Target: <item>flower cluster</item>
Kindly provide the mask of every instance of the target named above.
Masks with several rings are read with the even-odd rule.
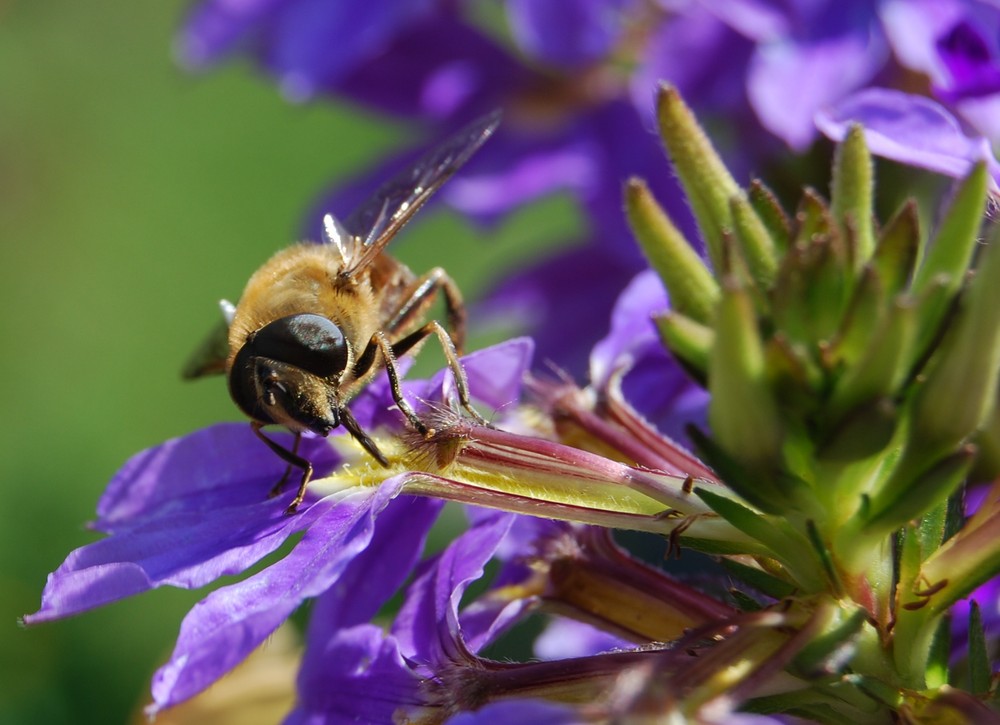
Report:
[[[686,234],[694,230],[675,180],[657,160],[650,101],[657,81],[671,82],[723,140],[723,156],[739,178],[749,169],[775,168],[791,150],[804,151],[821,132],[840,141],[852,121],[865,125],[872,152],[956,177],[965,174],[975,160],[986,158],[995,179],[1000,173],[989,146],[1000,139],[996,108],[1000,98],[999,10],[988,0],[794,0],[782,2],[751,0],[567,0],[556,8],[528,0],[510,0],[495,8],[486,3],[382,0],[347,8],[311,0],[199,0],[190,13],[177,42],[177,55],[188,68],[203,70],[238,52],[251,55],[291,101],[332,98],[403,123],[432,141],[494,108],[504,108],[507,120],[494,141],[443,197],[471,218],[487,223],[554,191],[571,194],[587,219],[578,244],[499,281],[479,312],[516,319],[537,338],[540,360],[550,360],[579,375],[619,290],[646,264],[629,244],[620,209],[620,185],[632,175],[643,178]],[[389,172],[409,162],[418,149],[403,149],[370,173],[321,198],[306,233],[316,239],[322,213],[347,213]]]
[[[1000,419],[995,403],[1000,372],[1000,250],[995,235],[974,260],[989,184],[986,165],[972,167],[928,241],[912,202],[880,226],[874,221],[872,163],[861,129],[853,126],[836,154],[829,202],[808,190],[792,217],[760,181],[741,190],[673,87],[662,86],[657,102],[657,123],[701,233],[711,266],[638,178],[625,189],[628,219],[653,270],[638,277],[617,301],[610,329],[591,351],[589,385],[531,374],[533,343],[522,337],[470,354],[462,361],[475,402],[493,415],[488,425],[460,413],[450,371],[402,385],[428,432],[415,432],[395,407],[388,380],[375,379],[351,407],[389,460],[388,469],[376,464],[349,435],[302,441],[317,474],[298,513],[286,514],[288,495],[267,498],[284,465],[244,426],[216,425],[138,455],[113,479],[99,505],[95,527],[107,536],[72,553],[50,579],[30,625],[73,614],[162,585],[198,588],[229,575],[237,578],[206,595],[184,618],[172,657],[154,676],[152,714],[194,698],[259,647],[304,601],[313,600],[289,722],[616,722],[631,718],[772,722],[770,714],[787,713],[824,722],[986,720],[992,688],[984,628],[974,607],[966,632],[968,681],[951,665],[947,636],[951,606],[1000,571],[997,483],[986,489],[974,514],[962,520],[960,495],[974,463],[981,478],[996,477]],[[666,542],[671,553],[705,552],[705,577],[688,580],[642,561],[613,539],[612,530],[632,530]],[[543,614],[552,624],[536,643],[537,660],[497,661],[489,650],[517,624]],[[446,500],[466,504],[467,526],[442,552],[424,557],[424,542]],[[401,608],[384,607],[399,592]]]

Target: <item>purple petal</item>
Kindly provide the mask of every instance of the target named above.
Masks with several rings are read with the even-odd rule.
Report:
[[[515,700],[495,703],[474,712],[461,713],[447,720],[448,725],[492,725],[496,723],[516,723],[520,725],[580,725],[593,720],[580,716],[570,706],[543,701],[527,700]]]
[[[214,591],[192,609],[184,619],[171,660],[155,674],[153,684],[153,712],[180,702],[203,690],[241,661],[270,635],[305,599],[317,596],[335,585],[350,562],[368,546],[372,538],[375,518],[399,492],[402,482],[397,478],[387,480],[377,488],[352,491],[341,495],[340,500],[325,499],[311,508],[323,510],[295,547],[282,559],[247,579]],[[303,516],[309,511],[288,518]]]
[[[392,631],[399,641],[402,649],[412,660],[435,667],[460,659],[463,645],[458,621],[458,605],[468,584],[482,577],[485,564],[490,560],[510,526],[513,515],[498,512],[490,519],[484,519],[455,540],[437,557],[426,565],[411,586],[406,600],[395,621]]]
[[[471,652],[479,652],[492,643],[507,629],[538,603],[535,596],[511,599],[507,596],[490,596],[493,591],[514,591],[529,583],[537,574],[530,562],[545,554],[543,550],[555,539],[572,534],[573,526],[566,522],[521,515],[512,516],[509,530],[497,547],[493,557],[503,563],[493,579],[486,594],[471,602],[461,611],[460,626],[464,642]],[[497,511],[468,505],[465,511],[473,527],[490,524],[497,515]]]
[[[221,576],[239,574],[278,548],[291,535],[310,526],[324,511],[324,506],[305,505],[297,516],[284,515],[287,496],[271,499],[267,495],[286,465],[259,441],[253,438],[246,426],[221,425],[172,441],[135,456],[113,480],[101,502],[99,525],[113,535],[73,551],[48,580],[39,612],[25,618],[31,623],[64,617],[160,586],[198,588]],[[306,441],[304,453],[318,463],[318,470],[329,469],[336,460],[325,440]]]
[[[1000,139],[1000,93],[991,95],[978,97],[965,97],[955,103],[955,111],[958,116],[971,127],[973,132],[983,135],[992,148],[996,146],[996,142]]]
[[[652,320],[652,314],[668,309],[669,303],[661,281],[652,270],[646,270],[635,277],[615,304],[609,334],[594,346],[590,359],[590,374],[592,385],[599,389],[605,389],[614,375],[626,371],[622,383],[622,390],[626,400],[671,438],[685,440],[684,428],[688,424],[703,421],[709,394],[692,381],[663,346]]]
[[[872,78],[887,59],[887,48],[882,36],[863,26],[851,32],[801,43],[792,41],[774,42],[759,46],[750,64],[748,79],[748,90],[750,101],[764,126],[797,150],[803,150],[815,138],[814,116],[819,109],[834,102],[862,86]]]
[[[634,648],[634,644],[587,624],[562,617],[552,620],[541,635],[534,641],[534,652],[541,660],[554,660],[588,656],[613,650]]]
[[[397,32],[429,9],[429,0],[369,0],[365,2],[329,2],[325,0],[297,0],[289,5],[268,24],[263,64],[278,78],[286,95],[295,100],[302,100],[339,81],[357,67],[384,51]]]
[[[553,362],[574,375],[582,374],[591,347],[606,329],[611,308],[619,292],[637,271],[612,250],[593,244],[556,254],[529,268],[508,277],[477,309],[477,313],[486,325],[492,320],[502,321],[506,328],[514,325],[531,331],[537,345],[536,360],[542,364]]]
[[[529,338],[521,336],[469,354],[460,359],[468,380],[470,393],[473,399],[496,411],[516,403],[520,398],[524,375],[531,365],[535,343]],[[425,393],[426,399],[433,402],[444,402],[457,400],[458,396],[451,370],[446,367],[433,377]]]
[[[611,377],[621,370],[631,368],[638,359],[663,348],[652,320],[652,314],[669,310],[669,302],[662,282],[653,270],[645,270],[637,275],[624,290],[617,300],[611,316],[611,327],[607,335],[594,346],[590,359],[590,380],[598,388],[606,387]]]
[[[289,722],[308,722],[310,717],[325,718],[322,722],[389,722],[396,707],[419,704],[418,679],[404,661],[394,640],[387,639],[381,629],[365,624],[404,581],[420,557],[426,536],[441,509],[440,501],[403,496],[391,502],[379,516],[370,545],[349,563],[335,586],[320,595],[311,609],[307,645],[298,680],[298,705]]]
[[[979,97],[1000,92],[1000,66],[993,45],[989,44],[978,28],[966,21],[957,24],[947,33],[938,39],[936,44],[950,81],[947,87],[936,89],[937,95],[945,100],[953,103],[965,97]]]
[[[295,708],[285,721],[286,725],[344,725],[356,723],[391,723],[397,721],[397,715],[408,710],[418,710],[425,704],[422,695],[423,678],[414,671],[400,651],[395,639],[387,636],[380,627],[368,623],[337,631],[327,643],[323,658],[316,657],[311,665],[306,663],[299,679],[299,697]]]
[[[661,141],[632,103],[622,100],[604,104],[582,119],[580,135],[587,140],[589,154],[594,161],[598,182],[584,191],[582,202],[592,225],[594,238],[617,256],[620,265],[637,272],[646,266],[622,209],[622,188],[628,179],[637,175],[645,181],[656,198],[661,201],[675,223],[695,244],[699,245],[692,218],[675,175],[666,161]]]
[[[232,509],[216,509],[199,514],[188,512],[167,515],[78,549],[70,554],[62,565],[48,577],[39,612],[24,618],[28,624],[65,617],[164,585],[196,589],[222,576],[240,573],[277,549],[291,535],[308,527],[323,511],[325,504],[314,505],[293,516],[284,515],[285,502],[265,500],[255,505]]]
[[[860,92],[817,114],[816,123],[822,132],[836,141],[843,139],[852,123],[861,123],[865,128],[865,136],[872,153],[894,160],[954,177],[964,176],[975,161],[986,159],[993,179],[1000,177],[1000,168],[985,139],[967,137],[962,131],[959,123],[949,112],[932,100],[892,90],[875,88]]]
[[[459,177],[449,182],[442,192],[450,205],[482,224],[489,225],[526,204],[560,191],[569,191],[580,198],[588,196],[599,182],[592,147],[579,123],[562,124],[550,129],[518,128],[516,117],[505,124],[476,157],[474,166]]]
[[[977,588],[967,597],[956,602],[951,610],[952,618],[952,651],[958,653],[966,653],[969,636],[969,614],[972,600],[979,604],[984,631],[988,641],[996,641],[1000,636],[1000,578],[994,578]]]
[[[312,608],[308,641],[309,647],[314,642],[322,643],[331,633],[340,628],[368,622],[403,583],[421,557],[427,535],[443,507],[443,501],[427,498],[408,496],[401,496],[390,502],[378,516],[373,536],[367,546],[351,560],[337,581],[337,586],[322,594]]]
[[[203,68],[215,62],[236,49],[238,45],[245,42],[281,8],[287,4],[287,0],[204,0],[195,6],[186,20],[176,42],[176,54],[181,63],[192,68]]]
[[[935,44],[944,29],[952,26],[962,16],[965,0],[888,0],[881,3],[878,10],[882,25],[895,56],[904,67],[930,75],[931,81],[940,82],[943,69]]]
[[[113,478],[100,499],[97,509],[99,517],[93,527],[111,532],[124,523],[133,529],[139,520],[173,514],[212,512],[221,508],[252,505],[265,501],[270,490],[282,476],[287,464],[254,436],[248,424],[227,423],[212,426],[182,437],[173,439],[133,456]],[[330,470],[340,461],[331,446],[324,439],[305,437],[302,442],[302,454],[313,463],[318,477]],[[276,441],[290,443],[287,434],[271,434]]]
[[[397,28],[396,33],[377,55],[372,55],[323,90],[376,111],[403,118],[458,123],[503,105],[503,99],[528,82],[529,73],[509,52],[480,30],[447,13],[438,13],[412,19]]]
[[[752,42],[737,32],[726,22],[727,13],[719,13],[702,3],[693,3],[658,27],[651,30],[652,35],[631,81],[633,99],[649,128],[654,128],[654,112],[653,95],[659,81],[667,81],[676,87],[688,103],[698,109],[717,110],[730,115],[736,109],[746,106],[746,68],[754,47]]]
[[[529,338],[516,338],[471,353],[460,359],[469,383],[470,394],[473,399],[495,410],[500,410],[519,399],[524,374],[531,362],[534,345]],[[380,375],[371,382],[350,408],[364,429],[372,429],[383,426],[397,429],[405,422],[395,405],[387,375]],[[402,381],[403,396],[418,408],[422,401],[437,405],[458,400],[451,371],[446,367],[438,372],[431,380]],[[400,362],[408,367],[412,360],[404,358]]]
[[[780,0],[700,0],[699,5],[713,13],[720,21],[724,22],[744,36],[755,41],[762,42],[788,33],[791,28],[790,8]]]
[[[618,41],[624,29],[626,21],[635,4],[634,0],[565,0],[559,3],[538,2],[534,0],[509,0],[506,5],[508,18],[515,41],[527,53],[543,63],[565,68],[573,68],[599,60],[609,52]]]
[[[592,195],[596,177],[590,145],[580,143],[574,133],[518,135],[510,124],[503,124],[496,134],[421,210],[417,221],[427,218],[429,212],[441,201],[483,225],[490,225],[527,203],[557,192],[568,190],[581,197]],[[321,238],[323,214],[332,213],[342,219],[366,201],[379,185],[413,163],[434,142],[426,142],[386,157],[372,170],[322,193],[307,216],[304,237],[316,240]],[[436,130],[435,138],[442,141],[449,127]]]

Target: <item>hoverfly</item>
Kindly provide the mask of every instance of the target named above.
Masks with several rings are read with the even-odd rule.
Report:
[[[466,378],[458,358],[464,342],[466,314],[458,287],[440,266],[419,277],[383,250],[400,229],[448,178],[493,134],[499,123],[498,111],[469,125],[420,159],[417,163],[379,188],[372,197],[342,222],[330,214],[323,218],[325,243],[302,242],[278,252],[251,276],[237,305],[222,302],[225,321],[191,359],[183,373],[188,379],[216,372],[226,372],[232,399],[251,420],[252,431],[289,466],[271,494],[278,495],[295,467],[302,471],[300,486],[287,512],[294,512],[303,499],[312,471],[311,463],[297,453],[303,431],[325,436],[342,425],[377,462],[388,467],[388,460],[350,412],[347,404],[382,368],[386,371],[395,403],[414,429],[426,436],[430,432],[402,395],[396,359],[416,349],[430,334],[438,337],[455,380],[460,404],[476,419],[485,423],[470,403]],[[283,425],[295,435],[290,449],[269,438],[261,428],[271,424]],[[427,312],[439,293],[444,297],[448,329],[435,320],[426,321]]]

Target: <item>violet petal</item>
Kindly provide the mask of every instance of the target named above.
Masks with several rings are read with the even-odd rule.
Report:
[[[402,485],[401,476],[386,481],[377,488],[342,493],[336,500],[326,499],[311,507],[324,509],[294,548],[281,560],[237,583],[214,591],[192,609],[184,619],[171,660],[157,672],[153,680],[154,712],[187,699],[207,687],[241,661],[282,623],[305,599],[315,597],[335,585],[349,563],[367,547],[372,538],[375,518],[398,493]]]
[[[431,2],[427,0],[369,0],[365,2],[330,3],[326,0],[298,0],[289,5],[268,24],[263,63],[279,80],[286,95],[293,100],[303,100],[341,79],[358,66],[381,53],[397,33],[416,17],[427,11]]]
[[[395,708],[403,704],[415,705],[420,701],[417,692],[418,680],[405,663],[394,640],[388,640],[381,629],[366,623],[403,582],[420,557],[426,536],[443,505],[440,501],[402,496],[389,504],[378,517],[371,543],[349,563],[335,586],[318,597],[311,610],[306,649],[298,679],[298,705],[289,722],[308,722],[308,716],[323,717],[324,721],[373,722],[389,721]]]
[[[944,108],[930,99],[889,89],[874,88],[864,90],[817,114],[816,123],[820,130],[835,141],[843,140],[852,122],[864,125],[867,144],[874,154],[956,178],[966,175],[974,162],[985,159],[994,180],[1000,177],[1000,168],[985,139],[966,137],[956,119]]]
[[[814,115],[819,109],[836,101],[871,80],[887,59],[887,49],[883,37],[862,26],[853,32],[803,43],[784,41],[759,46],[751,62],[748,77],[748,89],[750,101],[764,126],[799,151],[809,145],[815,137]]]
[[[565,0],[559,3],[538,2],[534,0],[510,0],[506,5],[508,18],[515,41],[529,55],[545,64],[566,68],[578,67],[598,60],[610,52],[621,36],[630,11],[635,4],[634,0]]]
[[[459,660],[461,655],[462,639],[458,618],[458,606],[467,585],[482,576],[484,568],[510,527],[513,515],[497,511],[492,518],[482,520],[451,543],[439,556],[427,563],[410,587],[407,598],[394,623],[392,631],[409,657],[434,669],[438,665]]]

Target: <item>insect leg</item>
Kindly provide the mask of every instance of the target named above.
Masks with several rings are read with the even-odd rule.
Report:
[[[286,510],[287,513],[294,513],[304,497],[307,486],[313,472],[313,468],[310,462],[297,454],[298,447],[301,436],[297,433],[293,450],[288,449],[269,438],[262,431],[262,424],[253,420],[251,427],[256,436],[261,440],[276,454],[289,465],[284,476],[272,490],[270,495],[273,496],[278,494],[286,481],[292,467],[300,468],[303,472],[298,491],[292,502]]]
[[[460,403],[467,413],[483,426],[489,424],[471,404],[467,377],[459,359],[459,355],[455,345],[449,334],[439,322],[432,320],[413,333],[403,338],[392,346],[393,353],[397,356],[402,355],[433,332],[437,335],[454,379]]]
[[[422,435],[427,435],[429,431],[426,425],[421,421],[403,395],[398,371],[396,367],[396,357],[393,346],[383,332],[379,331],[374,333],[355,366],[355,374],[360,375],[370,369],[375,359],[376,354],[380,352],[385,363],[386,371],[389,378],[391,392],[393,399],[401,411],[413,427]],[[425,337],[427,332],[409,343],[408,349]],[[403,339],[406,340],[415,337],[415,333]],[[364,446],[364,441],[358,437],[359,442]],[[345,421],[345,426],[350,430],[349,424]]]
[[[339,409],[340,422],[351,435],[373,457],[384,467],[389,467],[388,461],[372,439],[363,429],[348,408],[345,406]]]
[[[460,291],[455,283],[443,268],[436,267],[414,281],[405,294],[405,301],[395,312],[386,324],[387,331],[392,333],[405,328],[415,320],[433,301],[439,291],[443,292],[445,300],[448,328],[450,336],[460,356],[464,346],[466,325],[466,311]]]
[[[289,461],[281,478],[270,491],[269,496],[271,498],[275,497],[281,493],[289,478],[294,467],[296,467]],[[301,433],[295,431],[293,444],[290,452],[297,457],[301,439]],[[270,448],[273,441],[264,438],[262,431],[259,428],[255,431],[257,435],[268,443]],[[288,461],[283,455],[279,453],[284,460]]]

